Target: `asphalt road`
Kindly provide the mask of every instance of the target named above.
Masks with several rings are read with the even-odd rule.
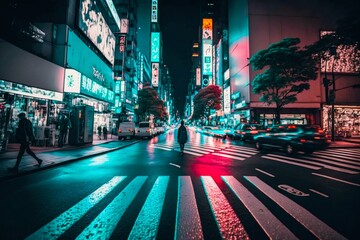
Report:
[[[254,149],[253,144],[212,138],[190,131],[190,140],[185,149],[185,153],[181,155],[176,139],[176,131],[171,131],[150,140],[146,140],[119,150],[13,179],[0,182],[0,239],[7,239],[132,239],[136,238],[141,239],[230,239],[265,239],[269,238],[288,239],[339,239],[343,238],[358,239],[358,216],[360,216],[360,149],[330,149],[310,155],[300,154],[290,157],[281,152],[258,152]]]

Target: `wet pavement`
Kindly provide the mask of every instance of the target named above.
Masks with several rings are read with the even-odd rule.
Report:
[[[36,171],[38,171],[74,161],[102,154],[129,146],[143,140],[132,139],[134,140],[119,140],[116,136],[112,136],[106,140],[102,140],[94,139],[93,143],[79,146],[72,146],[66,145],[62,148],[52,147],[39,147],[33,146],[31,148],[39,158],[44,161],[40,167],[37,166],[37,161],[26,153],[24,155],[19,167],[19,172],[8,172],[8,168],[14,166],[16,161],[17,152],[19,148],[19,144],[9,144],[7,152],[0,154],[0,180],[16,177]],[[330,148],[360,148],[360,138],[354,138],[331,142]]]

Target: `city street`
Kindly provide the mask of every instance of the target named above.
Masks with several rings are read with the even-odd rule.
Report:
[[[177,130],[171,130],[150,140],[145,139],[124,148],[12,178],[0,180],[0,239],[155,239],[247,239],[358,239],[358,224],[356,220],[360,214],[360,148],[331,148],[308,155],[301,153],[289,157],[283,152],[272,151],[258,152],[252,143],[211,137],[189,130],[189,140],[182,155],[176,139]]]

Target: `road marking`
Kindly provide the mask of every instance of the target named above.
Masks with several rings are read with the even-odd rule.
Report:
[[[314,175],[315,175],[326,178],[337,181],[351,185],[358,186],[359,188],[360,184],[355,183],[340,179],[324,175],[315,173],[311,173]]]
[[[248,190],[237,180],[232,176],[223,176],[221,177],[230,188],[249,211],[254,218],[265,232],[270,239],[297,239],[295,235],[282,223],[267,209],[265,205],[264,205]]]
[[[255,169],[255,170],[265,174],[271,177],[275,177],[275,176],[260,169],[256,168]]]
[[[296,196],[298,196],[302,197],[306,196],[306,197],[310,195],[308,194],[307,194],[295,188],[288,185],[282,184],[277,186],[279,187],[279,188],[287,192]]]
[[[173,163],[168,163],[171,165],[176,167],[181,168],[181,166]]]
[[[222,157],[229,158],[233,160],[238,160],[242,161],[246,159],[245,158],[233,156],[219,153],[212,153],[212,155],[220,156]]]
[[[351,164],[360,165],[359,159],[354,159],[355,157],[356,156],[349,156],[351,155],[344,153],[346,154],[342,154],[337,152],[330,153],[326,152],[317,152],[313,153],[313,155],[330,156],[336,156],[342,159],[346,159],[351,161],[347,161],[345,162],[350,162]],[[356,157],[360,158],[359,157],[359,153]]]
[[[323,167],[329,169],[341,172],[349,173],[350,174],[358,174],[359,172],[342,168],[336,167],[329,165],[317,162],[316,163],[317,159],[313,159],[310,161],[309,161],[310,159],[306,160],[302,159],[289,157],[281,155],[268,154],[268,156],[275,157],[277,157],[288,160],[296,161],[309,164]],[[331,161],[325,160],[320,160],[324,162],[328,162],[332,163]]]
[[[37,240],[38,239],[56,239],[60,236],[66,231],[82,217],[93,207],[99,202],[110,192],[121,182],[127,177],[124,176],[116,176],[92,193],[72,207],[65,212],[60,215],[50,222],[39,229],[28,237],[26,239],[30,240],[31,239]]]
[[[125,189],[118,194],[114,199],[91,223],[87,228],[82,231],[82,233],[75,239],[110,239],[111,235],[116,227],[117,224],[122,217],[124,213],[136,196],[140,190],[147,178],[146,176],[137,176],[131,183],[127,185]]]
[[[129,236],[128,239],[140,239],[145,237],[149,239],[155,239],[158,231],[161,215],[166,194],[166,190],[168,186],[170,176],[159,176],[153,186],[134,224]]]
[[[250,157],[253,155],[248,154],[240,153],[232,151],[231,150],[230,148],[229,150],[225,150],[221,151],[221,153],[230,154],[241,157]]]
[[[324,197],[328,198],[329,196],[320,192],[313,189],[308,189],[311,191]]]
[[[253,154],[257,154],[258,152],[259,151],[253,148],[245,147],[238,146],[232,145],[231,144],[230,149],[235,150],[235,149],[238,150],[252,152]]]
[[[192,155],[199,156],[203,156],[203,154],[201,154],[190,152],[185,150],[182,152]]]
[[[220,233],[223,239],[249,239],[249,237],[244,228],[244,227],[234,211],[224,195],[211,176],[201,176],[201,180],[214,216],[217,222],[218,228],[219,226]]]
[[[176,218],[175,235],[174,239],[185,240],[190,238],[193,239],[204,239],[202,229],[200,218],[195,196],[193,187],[190,176],[178,176],[178,188],[177,211]]]
[[[171,151],[174,149],[170,148],[167,148],[159,146],[154,146],[152,147],[156,148],[164,150]]]
[[[263,158],[272,160],[280,162],[287,163],[289,164],[303,167],[315,170],[318,170],[322,168],[318,167],[317,167],[304,164],[294,162],[286,161],[288,160],[283,160],[278,158],[267,156],[260,156]]]
[[[330,235],[332,239],[345,239],[345,237],[340,234],[327,225],[315,216],[313,215],[307,210],[296,203],[275,190],[262,181],[258,178],[254,176],[245,176],[244,178],[250,182],[257,188],[270,198],[295,219],[305,227],[311,232],[319,239],[328,239]]]
[[[328,157],[324,156],[319,156],[321,157],[303,157],[306,159],[318,161],[323,162],[329,163],[337,166],[344,167],[357,170],[360,170],[360,167],[358,167],[344,163],[340,163],[340,162],[344,162],[346,160],[342,161],[338,159],[336,161],[335,158]],[[326,159],[330,159],[330,160],[326,160]],[[331,159],[333,161],[330,161]]]

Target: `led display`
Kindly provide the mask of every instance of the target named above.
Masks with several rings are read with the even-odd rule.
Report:
[[[111,30],[107,24],[103,15],[101,12],[100,8],[97,4],[101,1],[89,0],[81,0],[79,10],[79,24],[78,22],[80,28],[86,35],[96,46],[105,57],[109,60],[111,64],[114,64],[115,44],[115,37]]]
[[[224,114],[229,114],[231,113],[231,109],[230,94],[230,86],[228,87],[226,87],[223,92],[223,96],[224,110]]]
[[[152,86],[154,87],[158,87],[159,73],[159,63],[152,63]]]
[[[158,0],[152,0],[151,9],[151,22],[155,22],[154,23],[158,22]]]

